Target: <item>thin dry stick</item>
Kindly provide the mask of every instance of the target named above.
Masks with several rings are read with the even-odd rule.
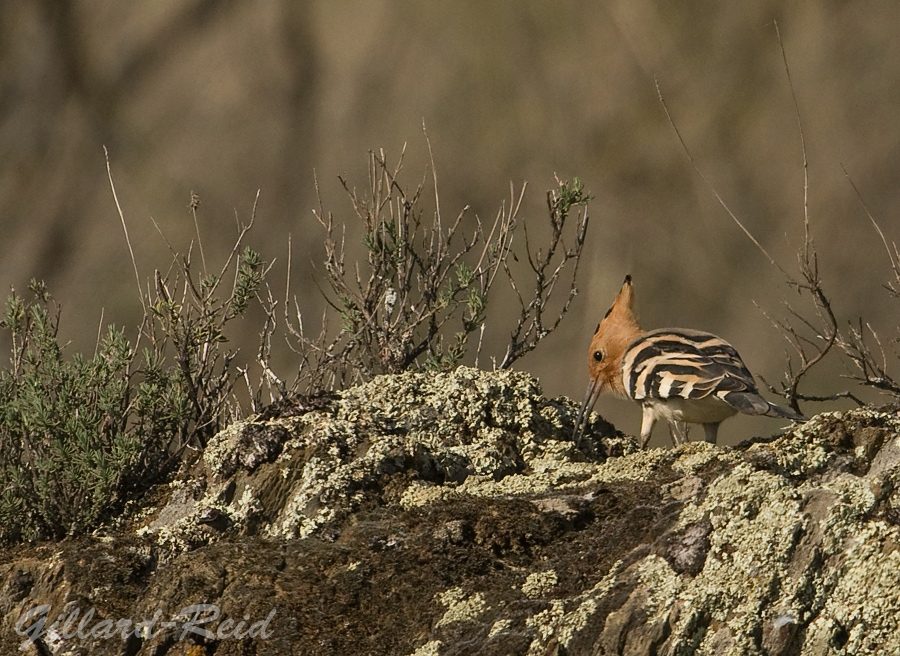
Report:
[[[785,72],[789,87],[795,112],[801,146],[803,160],[804,182],[804,197],[803,201],[805,238],[804,247],[804,258],[808,263],[809,259],[809,248],[810,244],[809,231],[808,193],[809,187],[807,150],[805,144],[805,137],[799,107],[799,103],[797,99],[791,75],[784,45],[777,22],[773,20],[773,24],[775,29],[784,65]]]
[[[858,328],[850,324],[849,329],[849,337],[841,337],[838,342],[840,347],[858,369],[860,373],[850,376],[864,385],[889,392],[895,396],[900,396],[900,384],[887,373],[887,355],[880,339],[872,326],[866,322],[866,327],[875,341],[881,356],[881,364],[877,361],[871,349],[866,342],[861,318]],[[889,241],[868,208],[858,188],[843,166],[844,173],[857,196],[866,214],[880,238],[887,254],[896,282],[900,285],[900,254],[895,243]],[[900,290],[890,282],[883,285],[893,297],[900,297]]]
[[[135,256],[129,236],[126,223],[124,217],[117,195],[111,172],[108,150],[105,145],[103,147],[110,186],[119,217],[122,225],[133,266],[139,292],[139,296],[145,316],[147,309],[141,287],[139,274]]]
[[[104,312],[105,308],[101,306],[101,314],[100,321],[98,327],[97,339],[95,344],[94,359],[96,360],[102,338],[102,331],[104,320]]]
[[[432,146],[426,128],[424,118],[423,120],[422,127],[428,150],[433,181],[434,188],[435,208],[435,212],[437,228],[436,232],[438,241],[439,248],[443,237],[441,226],[441,216],[436,168]]]
[[[860,192],[855,183],[842,164],[842,170],[851,185],[867,216],[871,222],[879,236],[887,253],[893,272],[899,283],[900,281],[900,262],[897,261],[900,259],[900,253],[898,253],[896,244],[893,244],[893,252],[891,246],[879,225],[869,210]],[[888,289],[896,294],[899,292],[888,285]]]
[[[292,237],[290,233],[288,234],[287,253],[287,267],[285,287],[285,299],[284,301],[285,313],[288,312],[290,301],[290,286],[292,263]]]
[[[258,189],[256,193],[251,211],[250,219],[247,224],[242,224],[238,221],[239,232],[238,236],[216,280],[207,293],[207,299],[212,298],[224,278],[227,271],[238,252],[245,236],[252,228],[255,222],[256,214],[261,191]],[[236,277],[240,267],[236,266]]]
[[[838,339],[837,321],[830,303],[822,288],[817,265],[817,256],[811,237],[808,210],[808,161],[801,115],[797,98],[790,72],[786,52],[777,22],[773,22],[775,29],[792,98],[801,146],[804,174],[804,251],[800,266],[805,282],[802,288],[810,292],[816,306],[816,310],[824,325],[826,336],[823,338],[812,326],[789,307],[792,313],[824,340],[824,344],[816,346],[817,352],[812,358],[808,358],[803,351],[798,349],[801,357],[801,365],[799,371],[790,377],[788,393],[793,410],[799,410],[797,403],[799,382],[803,375],[824,358],[830,351]]]
[[[654,78],[658,96],[668,120],[676,134],[681,146],[694,170],[709,189],[719,204],[757,248],[790,282],[794,282],[792,277],[782,268],[737,217],[720,195],[716,189],[697,165],[692,154],[672,117],[661,91],[658,79]]]
[[[484,333],[485,331],[486,323],[482,322],[480,326],[479,335],[478,341],[475,353],[474,366],[475,370],[479,368],[479,361],[482,349]]]
[[[499,224],[501,237],[496,249],[496,256],[501,262],[506,260],[511,250],[516,223],[527,187],[527,181],[523,183],[517,199],[515,193],[514,184],[510,181],[510,199],[509,212],[505,213],[505,209],[502,205],[487,238],[480,258],[476,266],[476,270],[481,270],[486,256],[492,251],[495,232]],[[499,265],[493,269],[487,283],[488,288],[492,285],[494,279],[500,269]]]
[[[189,205],[194,224],[197,237],[197,241],[201,256],[201,260],[204,275],[208,275],[208,270],[207,268],[197,216],[197,210],[200,205],[200,200],[198,195],[193,191],[191,191],[190,198],[190,205]]]

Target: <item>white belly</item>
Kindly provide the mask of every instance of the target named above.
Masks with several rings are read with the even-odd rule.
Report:
[[[676,397],[663,400],[657,399],[644,399],[642,402],[645,408],[649,408],[656,419],[664,419],[670,422],[678,421],[682,422],[703,424],[710,423],[718,423],[735,415],[737,411],[728,404],[714,396],[709,396],[701,399],[684,399]]]

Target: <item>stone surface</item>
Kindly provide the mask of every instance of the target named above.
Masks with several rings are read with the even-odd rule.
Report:
[[[669,449],[637,450],[633,442],[596,417],[580,446],[570,440],[577,407],[570,400],[542,398],[537,382],[523,373],[490,373],[461,368],[450,374],[408,374],[382,378],[318,402],[288,404],[234,425],[215,437],[195,465],[156,494],[152,505],[93,536],[11,548],[0,556],[0,654],[198,655],[333,654],[461,655],[466,654],[900,654],[900,417],[869,409],[822,414],[788,433],[727,448],[696,442]],[[31,645],[22,634],[49,604],[39,642]],[[200,622],[193,633],[179,613]],[[138,632],[124,621],[147,623]]]

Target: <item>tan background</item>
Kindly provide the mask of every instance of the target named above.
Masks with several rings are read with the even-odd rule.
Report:
[[[166,248],[149,219],[154,216],[175,246],[186,248],[193,230],[187,207],[192,189],[199,194],[206,255],[222,254],[234,236],[234,214],[247,218],[257,188],[261,190],[258,225],[249,242],[266,256],[284,262],[286,233],[295,241],[295,288],[313,318],[323,305],[310,282],[310,260],[318,260],[322,238],[312,221],[314,168],[329,206],[349,222],[349,205],[336,183],[338,173],[364,187],[367,149],[384,148],[392,159],[408,141],[407,182],[420,180],[427,154],[421,127],[424,119],[435,150],[443,211],[453,215],[466,203],[482,217],[492,217],[512,182],[530,182],[525,214],[530,222],[543,220],[544,194],[554,177],[580,176],[596,198],[578,298],[563,328],[517,366],[540,376],[546,393],[580,398],[586,383],[584,353],[591,333],[627,272],[634,273],[645,327],[680,325],[710,330],[734,342],[753,370],[775,381],[783,368],[783,342],[754,305],[783,316],[781,298],[795,298],[776,272],[740,233],[690,167],[656,96],[654,76],[699,165],[728,203],[771,253],[791,272],[802,235],[803,168],[796,119],[772,21],[781,28],[803,119],[810,163],[810,212],[824,278],[842,322],[866,316],[886,340],[897,335],[897,306],[879,285],[890,278],[887,258],[840,166],[846,167],[890,239],[900,240],[900,38],[900,4],[889,2],[652,3],[645,0],[583,2],[245,1],[172,0],[161,2],[35,0],[0,4],[0,284],[22,290],[31,277],[43,278],[64,307],[63,330],[73,349],[92,349],[99,321],[135,326],[140,310],[129,258],[107,183],[102,146],[107,145],[143,277],[169,264]],[[597,407],[628,431],[637,431],[639,412],[624,402],[605,398]],[[778,428],[775,421],[744,418],[722,429],[726,442]],[[848,387],[837,360],[807,390],[826,393]],[[247,320],[247,336],[259,328]]]

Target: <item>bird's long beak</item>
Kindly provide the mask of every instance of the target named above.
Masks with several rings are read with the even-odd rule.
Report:
[[[573,441],[578,445],[588,422],[592,409],[596,402],[602,390],[603,384],[602,379],[592,379],[588,387],[580,409],[573,436]]]

